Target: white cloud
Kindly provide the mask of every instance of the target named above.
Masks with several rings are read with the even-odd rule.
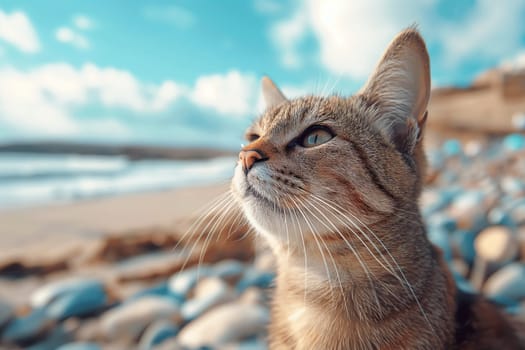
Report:
[[[66,63],[55,63],[41,66],[30,71],[24,71],[6,67],[0,69],[0,121],[22,130],[54,135],[69,135],[97,129],[122,133],[126,128],[115,120],[91,120],[79,122],[74,115],[76,109],[88,106],[100,106],[103,110],[120,109],[147,114],[166,110],[176,99],[182,96],[184,88],[173,82],[169,81],[157,85],[140,82],[129,72],[112,68],[102,68],[92,64],[86,64],[80,68],[76,68]]]
[[[91,46],[87,38],[79,32],[68,27],[61,27],[56,30],[55,34],[55,38],[60,42],[71,45],[79,49],[87,49]]]
[[[172,5],[167,6],[151,6],[144,9],[144,13],[145,17],[151,20],[165,22],[185,29],[192,27],[196,23],[196,19],[192,12],[180,6]]]
[[[285,21],[276,21],[270,29],[270,34],[281,55],[281,59],[286,67],[302,60],[306,53],[300,52],[298,44],[306,34],[311,33],[318,43],[320,63],[331,73],[360,80],[364,80],[371,71],[392,38],[401,30],[414,23],[419,24],[429,43],[439,47],[444,62],[452,66],[465,63],[475,59],[497,59],[503,55],[510,56],[517,53],[517,49],[521,47],[520,41],[525,32],[525,22],[522,17],[525,12],[525,2],[521,0],[509,0],[496,5],[490,0],[475,0],[468,10],[462,12],[462,17],[451,19],[437,11],[438,5],[448,5],[442,0],[425,0],[416,2],[409,0],[392,1],[388,0],[308,0],[297,5],[295,11]]]
[[[516,53],[517,49],[521,47],[521,39],[525,31],[525,22],[523,16],[525,12],[525,2],[521,0],[510,0],[497,4],[489,0],[477,0],[463,21],[444,24],[439,31],[439,39],[447,53],[445,58],[448,63],[455,64],[473,57],[489,59],[497,59],[503,55],[508,56]]]
[[[191,98],[194,103],[198,105],[214,109],[222,114],[234,116],[245,116],[255,111],[259,88],[257,80],[255,76],[250,74],[243,74],[235,69],[225,74],[215,74],[201,77],[196,81],[195,86],[191,94]]]
[[[24,12],[16,11],[9,14],[1,10],[0,11],[0,39],[16,47],[21,51],[25,53],[37,53],[40,49],[40,43],[36,32],[29,19]]]
[[[282,2],[281,2],[274,0],[255,0],[254,2],[254,6],[256,10],[257,11],[264,14],[274,14],[282,11],[284,6],[283,6]]]
[[[184,109],[186,104],[190,103],[191,117],[205,111],[204,115],[223,116],[231,121],[238,116],[246,116],[254,112],[259,88],[254,75],[233,71],[223,74],[216,74],[199,77],[192,87],[169,80],[156,84],[140,81],[130,72],[110,67],[100,67],[89,62],[80,67],[75,67],[67,63],[61,63],[46,64],[27,71],[9,67],[0,67],[0,125],[5,125],[27,134],[63,136],[85,135],[90,133],[94,135],[127,135],[129,131],[126,125],[115,118],[102,118],[102,115],[111,114],[143,117],[140,123],[146,123],[153,118],[161,116],[180,117],[172,112]],[[87,110],[96,110],[81,117],[77,114]]]
[[[505,59],[501,62],[500,67],[508,71],[521,71],[525,70],[525,50],[522,50],[516,55],[509,59],[509,58]]]
[[[308,27],[307,19],[304,11],[297,11],[291,18],[280,21],[275,24],[271,30],[270,34],[273,40],[281,51],[282,53],[281,60],[284,66],[291,68],[296,68],[302,65],[302,60],[298,50],[298,46],[303,38],[305,37]]]
[[[73,22],[74,26],[80,30],[88,30],[93,28],[94,24],[92,20],[87,16],[86,15],[78,14],[80,15],[75,15],[73,18]]]

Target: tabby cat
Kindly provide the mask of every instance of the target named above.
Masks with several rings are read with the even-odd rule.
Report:
[[[267,108],[247,131],[249,144],[242,148],[232,184],[232,191],[250,224],[264,237],[275,254],[278,267],[269,339],[271,349],[517,349],[523,348],[512,323],[494,306],[480,297],[463,293],[457,289],[439,250],[432,245],[427,238],[418,205],[426,165],[422,142],[430,90],[429,57],[423,40],[416,29],[410,28],[399,34],[390,45],[364,88],[354,96],[306,97],[288,100],[269,78],[263,78],[262,86]]]

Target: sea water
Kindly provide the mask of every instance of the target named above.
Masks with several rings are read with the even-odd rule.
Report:
[[[225,181],[232,176],[236,158],[224,157],[207,160],[190,161],[147,159],[149,160],[130,160],[124,156],[100,156],[65,154],[7,153],[0,153],[0,208],[25,206],[58,202],[66,202],[97,197],[144,191],[160,190],[192,185],[197,185]]]

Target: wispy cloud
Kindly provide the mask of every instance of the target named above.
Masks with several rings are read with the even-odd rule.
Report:
[[[362,81],[370,73],[385,47],[394,35],[402,29],[415,23],[419,25],[429,44],[433,46],[440,59],[438,63],[454,68],[474,61],[487,60],[498,61],[499,57],[515,55],[521,46],[521,41],[525,36],[525,2],[521,0],[511,0],[496,4],[489,0],[474,0],[460,16],[450,17],[437,8],[453,8],[454,2],[450,0],[428,0],[416,2],[405,0],[394,2],[387,0],[309,0],[295,4],[295,9],[287,19],[275,21],[269,30],[275,46],[279,49],[282,64],[287,67],[303,60],[306,55],[313,56],[317,55],[321,65],[331,73]],[[302,52],[299,45],[302,37],[311,33],[318,45],[319,52]]]
[[[60,42],[65,44],[69,44],[76,48],[81,49],[89,49],[90,45],[89,41],[85,36],[71,28],[67,27],[61,27],[56,30],[55,35],[56,40]]]
[[[228,115],[235,117],[244,117],[254,110],[258,95],[258,84],[256,78],[253,74],[243,74],[235,69],[225,74],[216,74],[199,77],[196,82],[193,90],[191,94],[191,98],[194,103],[201,106],[214,109],[221,114]]]
[[[74,26],[80,30],[89,30],[93,28],[94,27],[94,23],[92,19],[87,16],[82,14],[79,14],[74,16],[72,21],[73,21]]]
[[[45,64],[29,71],[8,67],[0,68],[0,127],[7,127],[26,135],[34,135],[62,137],[70,137],[78,135],[104,135],[108,137],[129,135],[135,132],[135,137],[144,137],[144,128],[150,128],[166,137],[167,130],[193,129],[196,134],[194,142],[209,129],[229,126],[228,132],[234,135],[240,135],[250,115],[254,115],[259,87],[253,74],[236,71],[200,76],[192,85],[185,85],[172,80],[167,80],[157,84],[141,81],[130,72],[125,70],[88,63],[78,68],[68,63],[60,62],[51,64]],[[162,120],[172,120],[172,124],[164,126],[158,123]],[[178,135],[176,140],[182,140],[183,135]]]
[[[298,48],[300,44],[307,34],[308,28],[308,23],[306,13],[300,9],[289,18],[276,22],[270,32],[270,36],[282,53],[281,56],[281,61],[284,66],[290,68],[296,68],[301,66],[303,60]]]
[[[25,53],[37,53],[41,47],[36,30],[34,28],[31,22],[25,13],[20,11],[15,11],[9,14],[1,10],[0,11],[0,39],[14,46],[19,50]]]
[[[71,20],[73,26],[63,26],[58,28],[55,32],[55,39],[60,42],[66,44],[70,45],[78,49],[85,50],[89,49],[91,45],[89,40],[86,35],[85,32],[92,29],[94,25],[94,23],[88,16],[79,14],[74,16]]]
[[[174,25],[180,28],[186,29],[192,27],[196,22],[196,18],[193,13],[183,7],[174,5],[167,6],[152,6],[146,7],[143,11],[145,17],[150,20],[159,21]]]

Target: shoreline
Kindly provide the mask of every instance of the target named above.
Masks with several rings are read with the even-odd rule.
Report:
[[[169,190],[144,192],[89,199],[67,203],[60,203],[18,208],[0,208],[0,222],[3,229],[0,235],[0,246],[4,248],[0,254],[0,261],[21,257],[56,258],[57,250],[65,254],[73,249],[80,249],[111,234],[119,233],[142,229],[172,227],[176,224],[182,227],[184,221],[195,215],[209,202],[227,190],[229,186],[229,180],[219,183],[182,187]]]

